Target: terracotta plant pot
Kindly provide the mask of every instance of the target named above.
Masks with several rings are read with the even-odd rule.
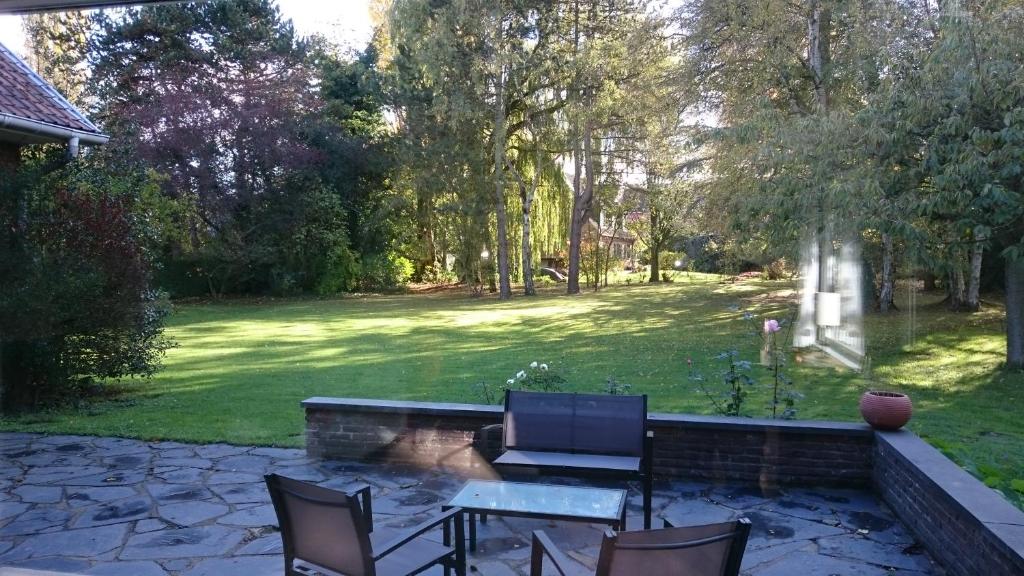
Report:
[[[902,427],[912,418],[912,404],[910,399],[907,395],[895,392],[879,391],[868,391],[863,394],[860,400],[859,406],[863,419],[874,428],[882,430],[896,430]]]

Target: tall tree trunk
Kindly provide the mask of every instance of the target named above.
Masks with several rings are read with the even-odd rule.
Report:
[[[950,310],[959,311],[965,309],[965,296],[966,292],[962,263],[958,257],[953,267],[948,273],[947,290],[948,297],[947,304]]]
[[[592,202],[594,185],[592,139],[593,135],[593,122],[588,118],[584,123],[582,138],[582,159],[578,154],[574,154],[574,161],[576,170],[574,176],[574,194],[570,234],[570,243],[567,294],[576,294],[580,293],[579,280],[582,240],[582,234]],[[580,152],[580,142],[576,142],[576,153]],[[585,173],[585,177],[581,180],[581,171]]]
[[[937,277],[932,271],[926,271],[923,277],[923,290],[927,292],[930,291],[935,291],[937,288]]]
[[[593,135],[594,131],[592,120],[588,117],[584,124],[583,156],[584,164],[584,201],[581,208],[582,218],[585,227],[593,205],[594,193],[596,181],[594,165]],[[595,289],[597,288],[599,267],[600,247],[600,230],[596,231],[594,246],[596,255],[594,265],[594,277]],[[588,98],[588,102],[592,102],[592,98]]]
[[[651,206],[649,217],[651,230],[650,235],[650,272],[649,283],[655,283],[660,281],[660,255],[661,245],[659,236],[660,216],[659,211]]]
[[[415,276],[422,281],[428,270],[436,266],[437,262],[437,252],[434,238],[433,205],[431,196],[424,192],[418,192],[416,202],[417,236],[422,249],[421,256],[416,265]]]
[[[570,222],[567,289],[567,294],[578,294],[580,290],[579,281],[582,232],[585,214],[581,209],[583,192],[582,187],[582,151],[577,131],[574,140],[574,147],[573,160],[574,164],[573,187],[573,204]]]
[[[966,299],[966,308],[971,311],[978,311],[980,308],[980,289],[982,265],[986,236],[981,230],[975,228],[974,238],[974,242],[971,248],[970,259],[970,269]]]
[[[882,260],[881,283],[879,295],[878,306],[880,312],[886,313],[895,309],[894,300],[894,283],[895,279],[894,266],[894,242],[892,236],[887,233],[882,233],[882,240],[883,247]]]
[[[509,253],[507,212],[505,203],[504,186],[504,180],[506,124],[506,118],[504,96],[504,71],[503,66],[497,70],[494,119],[494,167],[497,235],[496,239],[498,262],[499,299],[506,300],[511,298],[511,289],[509,273]]]
[[[830,58],[828,41],[829,21],[830,16],[828,11],[822,7],[820,0],[810,0],[807,24],[807,35],[808,41],[807,58],[814,85],[817,113],[826,114],[829,106],[829,97],[828,84],[825,72]],[[831,216],[824,207],[824,198],[820,198],[819,210],[821,220],[818,224],[819,264],[819,273],[817,291],[822,292],[832,292],[831,280],[831,275],[827,265],[832,249],[831,241],[825,236],[825,230],[831,230]]]
[[[822,6],[821,0],[811,0],[808,17],[808,63],[812,72],[816,99],[820,112],[828,111],[829,99],[828,84],[824,73],[830,61],[829,45],[830,27],[830,13],[828,9]]]
[[[524,286],[524,295],[529,296],[536,295],[536,291],[533,277],[532,258],[531,235],[531,215],[530,211],[533,198],[532,194],[528,194],[524,191],[523,195],[522,222],[522,270]]]
[[[618,229],[614,222],[614,217],[611,235],[604,254],[603,271],[603,286],[608,287],[608,278],[611,258],[610,260],[611,253],[617,236]]]
[[[537,162],[532,183],[528,186],[517,168],[509,161],[508,170],[515,178],[518,186],[522,209],[522,238],[521,253],[524,295],[528,296],[537,295],[533,275],[531,237],[532,233],[531,226],[531,210],[536,191],[539,185],[539,167],[540,155],[538,146]]]
[[[1007,259],[1005,265],[1007,348],[1007,367],[1019,369],[1024,369],[1024,259],[1013,260]]]

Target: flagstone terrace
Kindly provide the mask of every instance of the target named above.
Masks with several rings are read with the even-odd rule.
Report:
[[[0,433],[0,574],[11,568],[61,575],[116,576],[268,576],[283,573],[282,547],[276,519],[262,476],[272,472],[342,490],[364,482],[372,487],[375,529],[407,527],[438,511],[468,478],[497,478],[490,465],[502,409],[492,406],[324,398],[306,400],[307,449],[152,442],[120,438]],[[862,425],[807,421],[799,422],[651,414],[647,425],[656,435],[654,515],[681,524],[701,524],[748,517],[753,527],[743,564],[743,575],[841,574],[845,576],[1024,574],[1024,515],[910,432],[881,433]],[[531,531],[542,528],[580,564],[593,568],[604,525],[514,518],[493,518],[479,529],[479,549],[468,557],[473,573],[502,576],[527,573]],[[545,483],[616,487],[621,481],[524,476],[522,480]],[[638,529],[642,523],[639,484],[630,484],[627,529]]]
[[[223,445],[196,445],[94,437],[0,434],[0,478],[4,499],[0,504],[0,566],[99,576],[266,576],[282,574],[281,540],[261,475],[271,471],[341,489],[357,481],[372,485],[376,527],[409,526],[440,507],[473,472],[469,469],[312,459],[302,450]],[[688,523],[710,523],[746,515],[754,524],[744,563],[744,573],[753,576],[812,574],[877,575],[897,573],[910,575],[943,574],[884,503],[867,491],[843,489],[785,489],[768,494],[748,484],[665,479],[655,485],[656,514]],[[468,559],[475,573],[487,575],[523,574],[529,561],[530,531],[542,528],[584,565],[594,565],[603,526],[494,517],[480,528],[480,549]],[[629,528],[640,524],[640,492],[631,490]],[[551,482],[576,483],[580,480],[544,478]]]

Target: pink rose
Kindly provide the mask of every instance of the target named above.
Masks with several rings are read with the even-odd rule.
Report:
[[[766,319],[764,323],[764,332],[769,334],[778,332],[780,330],[780,326],[778,321],[774,319]]]

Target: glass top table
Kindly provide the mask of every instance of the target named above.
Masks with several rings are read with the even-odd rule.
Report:
[[[591,522],[607,524],[617,531],[625,528],[626,490],[480,480],[471,480],[466,482],[456,495],[446,504],[445,508],[459,507],[468,513],[470,525],[469,535],[471,551],[476,549],[476,536],[475,515],[480,514],[485,522],[487,514]]]

